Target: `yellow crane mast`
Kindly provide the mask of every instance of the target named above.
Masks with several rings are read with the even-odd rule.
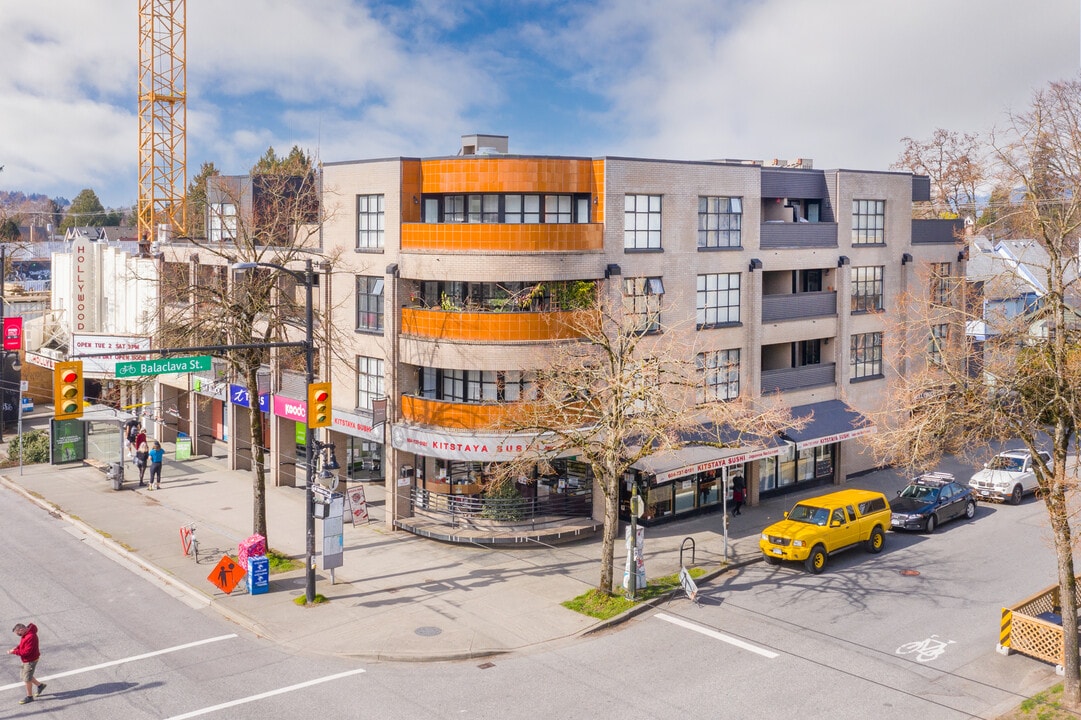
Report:
[[[168,224],[176,236],[186,232],[185,202],[186,184],[186,0],[139,0],[139,192],[137,210],[138,236],[142,242],[154,241],[156,224]]]

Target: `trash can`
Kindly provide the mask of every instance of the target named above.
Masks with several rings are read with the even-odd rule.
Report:
[[[115,462],[110,464],[106,474],[107,479],[111,480],[113,485],[113,490],[120,490],[123,488],[124,476],[124,467],[122,463]]]

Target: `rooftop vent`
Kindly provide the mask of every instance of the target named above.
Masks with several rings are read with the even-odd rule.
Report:
[[[461,136],[461,148],[459,155],[466,156],[507,154],[509,146],[509,136],[501,135],[472,134]]]

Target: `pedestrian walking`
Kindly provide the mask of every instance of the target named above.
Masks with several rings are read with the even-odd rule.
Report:
[[[124,426],[124,435],[127,446],[129,457],[133,458],[137,448],[136,440],[141,429],[139,421],[134,418],[127,420]]]
[[[148,454],[150,465],[150,489],[158,490],[160,487],[161,476],[164,453],[159,441],[155,440]]]
[[[745,499],[745,484],[742,477],[738,477],[735,481],[732,498],[733,500],[733,516],[740,515],[742,505]]]
[[[135,459],[135,463],[139,473],[139,487],[144,486],[144,477],[148,465],[150,449],[145,438],[145,433],[141,442],[137,445]]]
[[[14,626],[13,631],[20,639],[19,643],[7,653],[19,656],[22,662],[21,679],[25,683],[26,695],[18,704],[26,704],[34,701],[35,696],[40,696],[46,688],[46,684],[38,681],[35,677],[36,666],[40,657],[39,645],[36,625],[32,623],[26,624],[19,623]],[[36,685],[36,694],[32,691]]]

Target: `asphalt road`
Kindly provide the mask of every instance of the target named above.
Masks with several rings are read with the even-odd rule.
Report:
[[[163,589],[144,574],[121,565],[65,523],[1,490],[0,625],[34,620],[41,628],[43,655],[38,675],[49,684],[47,694],[30,706],[19,706],[18,660],[8,655],[0,675],[0,718],[40,714],[76,718],[288,718],[303,717],[460,718],[750,718],[754,717],[849,718],[992,718],[1055,681],[1052,667],[1021,656],[1004,657],[995,652],[1000,609],[1054,582],[1055,563],[1042,505],[1029,498],[1021,507],[980,505],[976,519],[945,524],[933,535],[889,533],[885,552],[874,557],[856,549],[832,559],[824,574],[812,577],[797,566],[751,565],[704,589],[700,606],[681,598],[604,634],[484,661],[431,664],[359,663],[333,657],[302,655],[251,636],[180,592]],[[925,653],[901,652],[907,644],[928,642]]]

